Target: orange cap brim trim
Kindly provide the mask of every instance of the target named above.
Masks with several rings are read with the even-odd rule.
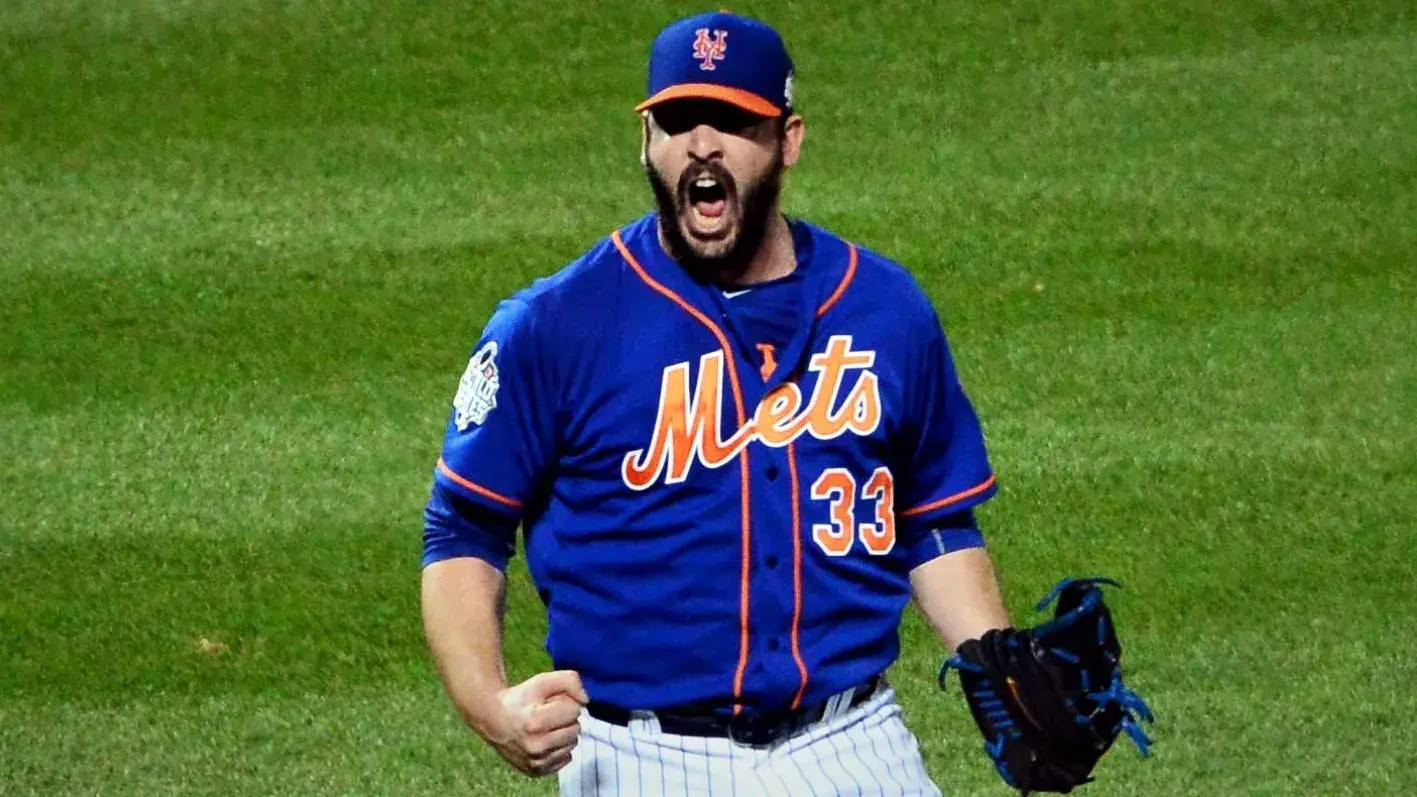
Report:
[[[782,111],[770,102],[758,95],[744,90],[712,84],[691,83],[672,86],[661,91],[635,107],[635,112],[642,112],[658,104],[672,100],[690,98],[719,100],[733,105],[742,109],[762,116],[775,118],[781,116]]]

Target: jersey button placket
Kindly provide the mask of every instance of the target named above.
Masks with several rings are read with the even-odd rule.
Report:
[[[779,698],[790,700],[800,683],[800,675],[792,653],[791,632],[794,609],[793,533],[792,487],[785,478],[788,470],[786,449],[755,444],[752,448],[754,479],[753,514],[756,575],[754,582],[754,631],[757,635],[758,663],[764,666],[758,675],[767,691]]]

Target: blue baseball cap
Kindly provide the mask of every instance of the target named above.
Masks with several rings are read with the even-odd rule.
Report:
[[[791,112],[794,102],[793,91],[794,67],[781,36],[765,23],[723,11],[702,14],[673,22],[660,32],[652,46],[648,68],[648,99],[636,106],[636,112],[642,112],[666,101],[685,98],[720,100],[764,117],[778,117]]]

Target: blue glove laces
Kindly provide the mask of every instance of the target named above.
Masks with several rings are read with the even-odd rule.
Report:
[[[1120,730],[1131,740],[1143,757],[1150,757],[1153,742],[1142,729],[1139,721],[1154,722],[1154,715],[1142,697],[1125,684],[1118,661],[1109,650],[1106,654],[1112,666],[1110,682],[1095,688],[1088,670],[1081,671],[1081,686],[1085,695],[1096,704],[1096,712],[1114,705],[1121,710]],[[1012,786],[1016,783],[1001,757],[1006,741],[1019,738],[1021,734],[1010,717],[991,682],[985,678],[973,695],[989,720],[1000,733],[984,746],[1005,782]],[[1085,595],[1080,606],[1074,611],[1041,626],[1035,633],[1035,638],[1046,637],[1073,626],[1095,610],[1101,599],[1100,591],[1094,590]],[[1073,584],[1122,586],[1110,578],[1093,577],[1081,579],[1066,579],[1056,585],[1035,609],[1043,612],[1068,586]],[[938,684],[943,691],[950,670],[959,670],[984,675],[985,669],[955,654],[945,661],[939,672]],[[1048,648],[1050,653],[1066,663],[1078,664],[1081,658],[1065,648],[1055,646]],[[1109,635],[1106,618],[1099,614],[1097,618],[1098,644],[1103,644]],[[1067,704],[1077,713],[1076,720],[1079,725],[1090,725],[1091,716],[1081,713],[1070,699]]]

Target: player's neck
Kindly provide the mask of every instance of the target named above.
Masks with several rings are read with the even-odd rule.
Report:
[[[768,216],[764,231],[756,249],[751,256],[734,258],[734,262],[730,264],[716,263],[712,272],[699,272],[707,279],[725,288],[752,286],[780,278],[792,273],[797,267],[794,244],[791,230],[784,216],[775,206]]]
[[[713,282],[725,287],[754,285],[783,277],[795,271],[797,265],[792,230],[775,203],[765,220],[765,228],[754,252],[748,257],[736,256],[730,263],[701,261],[683,255],[675,256],[676,247],[672,245],[662,220],[658,229],[658,237],[661,249],[701,279]]]
[[[742,270],[732,274],[721,274],[721,280],[734,285],[752,285],[784,277],[797,268],[793,239],[790,227],[778,208],[774,207],[771,213],[762,239],[755,253]]]

